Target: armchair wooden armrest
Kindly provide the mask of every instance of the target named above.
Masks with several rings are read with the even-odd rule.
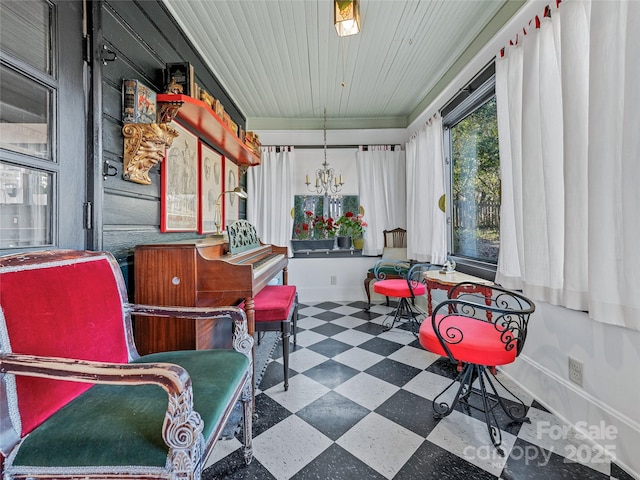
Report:
[[[191,388],[191,380],[186,370],[178,365],[163,363],[129,364],[120,364],[80,360],[66,358],[0,353],[0,373],[21,375],[98,384],[155,384],[161,387],[170,395],[174,395]]]
[[[254,341],[253,337],[248,334],[248,324],[246,315],[243,309],[235,307],[213,307],[158,306],[127,303],[124,308],[130,315],[156,317],[175,318],[198,320],[211,320],[215,323],[222,318],[230,317],[233,323],[233,349],[244,354],[252,361],[252,349]]]

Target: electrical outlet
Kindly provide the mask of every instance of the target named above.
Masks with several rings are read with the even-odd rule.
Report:
[[[331,275],[330,280],[330,284],[333,285],[337,285],[337,276],[335,275]]]
[[[583,363],[572,357],[568,357],[569,379],[574,383],[580,386],[584,385],[583,384]]]

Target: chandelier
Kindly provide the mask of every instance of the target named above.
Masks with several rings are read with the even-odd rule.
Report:
[[[315,185],[312,187],[310,180],[309,175],[306,175],[305,182],[308,190],[314,193],[325,195],[335,195],[340,191],[344,183],[342,175],[336,176],[333,168],[329,168],[329,165],[327,161],[327,143],[326,136],[327,128],[326,105],[324,111],[323,139],[324,145],[324,161],[321,168],[317,169],[315,173]]]

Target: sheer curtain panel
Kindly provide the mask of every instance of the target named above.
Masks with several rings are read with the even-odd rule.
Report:
[[[640,109],[639,34],[640,2],[562,2],[540,24],[540,28],[531,30],[514,46],[506,48],[504,57],[496,60],[496,83],[502,183],[501,242],[496,281],[509,288],[521,288],[525,294],[539,300],[589,312],[594,320],[640,329],[640,296],[633,290],[640,280],[640,258],[636,247],[640,224],[634,219],[640,206],[640,195],[636,180],[640,177]]]
[[[365,240],[363,255],[381,255],[384,245],[383,230],[388,230],[399,227],[407,229],[406,197],[405,176],[406,176],[405,153],[399,146],[368,146],[367,151],[362,147],[357,151],[356,158],[360,203],[365,209],[364,220],[369,224],[364,235]]]
[[[447,257],[446,237],[446,216],[439,206],[440,199],[445,193],[444,170],[443,135],[442,119],[439,113],[429,120],[425,126],[414,133],[407,145],[407,173],[406,177],[407,199],[407,219],[409,227],[407,231],[407,253],[409,258],[422,262],[431,262],[437,264],[443,264]]]
[[[280,246],[290,246],[290,241],[293,224],[291,213],[293,206],[293,192],[291,183],[295,154],[294,147],[270,147],[262,147],[262,157],[261,165],[249,168],[247,182],[248,195],[247,204],[247,218],[256,228],[260,240],[264,243]]]

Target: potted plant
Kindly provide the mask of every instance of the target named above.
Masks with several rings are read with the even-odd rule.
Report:
[[[292,247],[294,251],[305,250],[332,249],[334,244],[334,239],[336,231],[335,223],[331,217],[326,218],[323,216],[314,216],[313,212],[309,211],[305,211],[304,222],[294,225],[294,233],[292,241]]]
[[[355,214],[352,212],[347,212],[339,218],[335,223],[338,227],[337,234],[340,237],[350,237],[351,241],[355,242],[361,240],[363,241],[363,235],[368,224],[363,219],[363,214]],[[341,241],[339,237],[338,241],[340,246]],[[357,248],[356,245],[353,246]]]

